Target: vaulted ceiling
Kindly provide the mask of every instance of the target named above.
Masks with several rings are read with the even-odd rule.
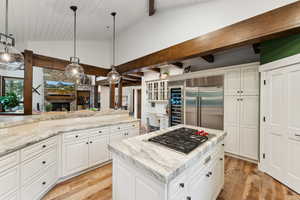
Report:
[[[112,19],[110,15],[112,11],[118,11],[117,26],[117,31],[121,31],[145,17],[148,17],[148,0],[9,0],[9,32],[14,34],[18,42],[19,41],[35,41],[68,40],[72,40],[73,15],[69,7],[71,5],[76,5],[79,7],[78,14],[78,39],[85,40],[101,40],[110,37],[111,31],[106,27],[112,25]],[[211,0],[156,0],[156,3],[155,7],[158,13],[161,10],[193,4],[205,1],[213,1]],[[5,0],[0,0],[0,31],[4,32],[4,6]]]

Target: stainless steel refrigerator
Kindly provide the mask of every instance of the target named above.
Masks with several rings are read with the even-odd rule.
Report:
[[[223,130],[224,112],[224,76],[210,76],[206,77],[194,79],[190,79],[186,81],[185,93],[184,97],[185,101],[185,124],[190,125],[208,128]]]

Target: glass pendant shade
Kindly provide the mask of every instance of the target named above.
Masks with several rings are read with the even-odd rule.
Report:
[[[11,71],[19,70],[24,68],[24,56],[18,50],[11,46],[6,46],[2,44],[1,43],[0,56],[0,68],[5,69]]]
[[[112,69],[107,75],[108,80],[109,84],[117,84],[119,83],[121,78],[120,74],[116,71],[114,66],[112,66]]]
[[[84,76],[84,71],[83,67],[79,64],[79,58],[72,57],[70,60],[71,60],[71,62],[70,64],[66,66],[65,71],[65,73],[66,77],[72,79],[76,81],[80,81]]]

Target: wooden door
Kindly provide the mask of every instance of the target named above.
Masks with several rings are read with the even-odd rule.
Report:
[[[250,67],[242,68],[241,71],[241,92],[239,92],[243,95],[259,95],[259,77],[258,66],[252,66]]]
[[[287,107],[287,121],[288,131],[286,139],[287,143],[287,163],[286,174],[288,186],[300,194],[300,161],[299,157],[300,153],[300,65],[298,65],[291,67],[287,70],[287,88],[286,93],[287,91],[286,99],[287,97],[287,103],[285,107]]]
[[[105,162],[109,160],[109,155],[108,146],[109,136],[107,135],[100,135],[102,136],[91,137],[89,143],[89,166],[91,167],[101,163]]]
[[[286,153],[285,134],[286,130],[285,123],[286,114],[285,103],[285,92],[286,88],[284,87],[285,79],[284,70],[275,70],[268,73],[267,78],[267,89],[268,93],[267,98],[267,106],[268,106],[266,134],[265,143],[267,171],[270,175],[279,180],[283,180],[285,168],[286,158],[287,154]]]
[[[141,119],[141,111],[142,107],[141,109],[142,104],[141,89],[138,89],[137,92],[137,118],[140,119]]]
[[[87,168],[88,168],[89,164],[89,157],[88,159],[89,153],[89,146],[88,139],[84,139],[77,141],[63,144],[63,159],[62,157],[63,163],[63,172],[64,176],[65,176],[78,172]]]
[[[225,72],[224,81],[224,91],[225,95],[236,95],[240,94],[241,86],[240,88],[241,82],[241,70],[239,69],[235,69],[233,70],[229,70]]]

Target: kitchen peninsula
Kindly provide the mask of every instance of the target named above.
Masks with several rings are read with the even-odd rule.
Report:
[[[9,117],[10,121],[4,118],[0,119],[0,200],[29,200],[41,199],[43,195],[59,182],[60,182],[102,165],[110,161],[111,157],[107,148],[108,144],[114,141],[121,140],[139,134],[139,120],[131,118],[127,111],[109,110],[108,111],[96,112],[89,111],[66,113],[55,113],[39,115]]]
[[[113,155],[113,199],[116,200],[180,200],[196,200],[200,199],[209,200],[215,200],[220,192],[224,184],[224,153],[223,140],[227,134],[223,131],[215,130],[183,125],[180,125],[148,134],[127,139],[122,141],[111,143],[109,148]],[[182,130],[186,132],[184,129],[188,131],[192,130],[196,131],[204,131],[208,133],[208,140],[196,147],[190,153],[183,153],[172,149],[178,148],[178,144],[168,148],[159,144],[148,141],[158,136],[162,136],[161,140],[165,139],[167,134],[171,134],[177,132],[176,134],[181,134]],[[164,144],[169,144],[170,140]]]

